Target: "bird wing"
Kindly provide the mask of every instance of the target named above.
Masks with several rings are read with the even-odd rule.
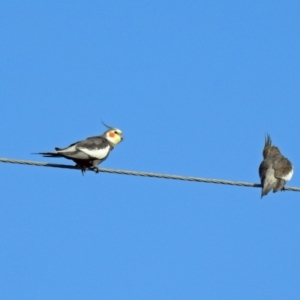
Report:
[[[288,159],[281,155],[280,157],[273,162],[273,168],[275,172],[275,177],[279,179],[283,179],[286,181],[290,180],[293,174],[293,168],[291,163]]]
[[[102,136],[96,136],[94,137],[90,137],[85,140],[73,143],[65,148],[60,148],[56,147],[54,152],[42,152],[38,153],[46,157],[64,157],[69,159],[78,160],[85,160],[98,159],[102,160],[107,157],[109,153],[113,148],[109,141],[108,141]]]
[[[266,174],[267,171],[270,165],[269,162],[268,163],[265,159],[264,161],[262,161],[259,167],[259,175],[261,180],[263,180],[265,178]]]
[[[80,151],[87,155],[91,158],[99,159],[103,159],[106,158],[109,153],[113,148],[111,144],[104,137],[100,136],[95,136],[97,137],[91,137],[79,142],[75,145],[75,148]]]

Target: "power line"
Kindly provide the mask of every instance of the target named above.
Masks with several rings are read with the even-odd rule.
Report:
[[[99,172],[112,173],[126,175],[138,176],[159,178],[168,179],[187,181],[198,182],[211,183],[229,185],[249,187],[254,187],[261,188],[261,184],[234,181],[222,180],[203,178],[184,176],[172,175],[155,173],[143,172],[120,170],[101,168],[99,168]],[[62,168],[66,169],[81,170],[78,167],[69,165],[57,164],[40,162],[23,160],[19,160],[3,158],[0,158],[0,162],[18,164],[37,166],[47,167]],[[296,187],[285,187],[284,189],[288,191],[293,191],[300,192],[300,188]],[[93,171],[91,168],[86,171]]]

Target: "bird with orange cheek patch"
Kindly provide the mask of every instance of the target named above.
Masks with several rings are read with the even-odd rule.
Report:
[[[83,175],[86,170],[92,167],[97,174],[99,171],[98,165],[104,161],[109,155],[116,145],[120,143],[123,139],[123,132],[119,129],[108,126],[102,123],[109,129],[99,136],[90,137],[82,141],[77,142],[72,144],[65,148],[60,148],[56,147],[54,152],[44,152],[36,153],[42,155],[45,157],[63,157],[72,160],[77,164],[75,165],[81,169]]]
[[[293,175],[293,167],[290,161],[282,155],[278,147],[272,146],[272,142],[270,136],[266,135],[265,139],[265,143],[263,151],[263,155],[264,159],[259,167],[259,175],[261,180],[262,190],[261,197],[267,195],[273,188],[273,193],[277,192],[280,190],[284,190],[285,183],[291,179]]]

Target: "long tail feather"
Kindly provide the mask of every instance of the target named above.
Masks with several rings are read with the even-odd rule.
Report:
[[[38,153],[31,153],[34,154],[38,154],[43,156],[44,157],[61,157],[63,156],[59,153],[55,152],[42,152]]]
[[[283,189],[286,182],[284,179],[279,178],[277,181],[277,183],[273,190],[274,194],[275,193]]]
[[[262,181],[262,187],[263,185],[261,196],[261,198],[266,195],[276,186],[277,180],[274,176],[274,170],[271,168],[269,168],[266,173]]]

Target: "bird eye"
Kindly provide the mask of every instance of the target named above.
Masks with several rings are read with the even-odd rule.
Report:
[[[115,131],[114,132],[115,134],[119,134],[119,132]]]

